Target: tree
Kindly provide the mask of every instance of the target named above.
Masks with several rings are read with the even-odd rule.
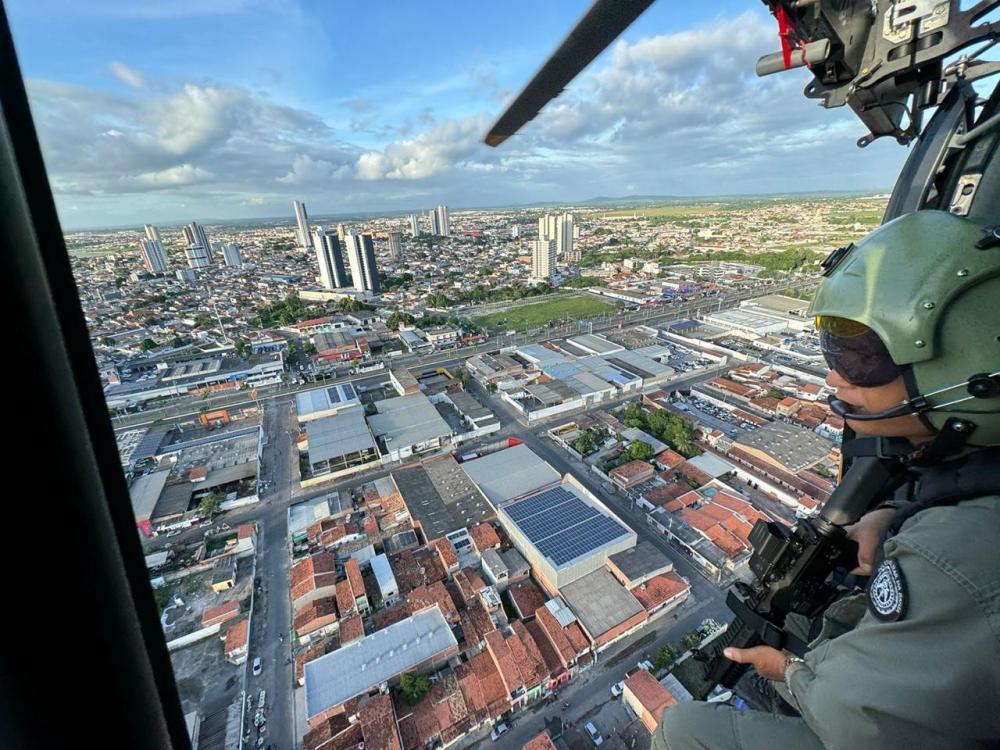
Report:
[[[653,664],[656,669],[668,669],[672,667],[678,655],[677,649],[670,645],[665,645],[658,650],[653,660]]]
[[[426,675],[417,673],[403,673],[400,678],[400,688],[408,704],[412,706],[418,704],[430,689],[430,680]]]
[[[400,324],[409,325],[413,325],[415,319],[411,314],[398,311],[394,311],[387,319],[386,324],[389,329],[394,329],[398,330]]]
[[[158,345],[155,341],[150,338],[146,338],[141,342],[140,347],[142,352],[146,352],[157,347]]]
[[[645,419],[641,405],[636,402],[627,404],[625,411],[625,424],[629,427],[644,429],[646,425]]]
[[[287,346],[286,359],[288,361],[294,360],[298,353],[298,349],[294,341],[289,341]]]
[[[212,518],[219,513],[224,497],[220,492],[213,491],[201,499],[199,507],[204,517]]]
[[[486,384],[486,389],[488,393],[493,394],[497,392],[498,388],[495,383],[490,382]]]
[[[639,440],[633,440],[628,447],[628,454],[631,460],[649,460],[654,454],[653,448],[646,442]]]
[[[589,430],[572,442],[572,446],[580,455],[585,456],[594,451],[598,445],[594,435]]]
[[[700,644],[701,638],[696,630],[691,630],[684,634],[682,638],[682,643],[686,649],[694,649]]]
[[[250,356],[252,349],[248,342],[242,339],[239,339],[235,342],[234,347],[235,353],[240,357],[245,359]]]

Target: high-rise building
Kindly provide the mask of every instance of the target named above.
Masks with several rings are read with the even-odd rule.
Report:
[[[569,253],[573,253],[574,239],[576,232],[574,225],[574,218],[572,213],[566,213],[559,215],[547,214],[539,218],[538,233],[540,239],[555,239],[557,255],[562,256]]]
[[[511,226],[511,239],[518,239],[520,236],[520,226],[516,224]]]
[[[188,246],[188,251],[189,264],[192,260],[192,257],[202,258],[206,259],[204,265],[210,265],[213,261],[212,247],[204,228],[195,222],[191,222],[188,226],[184,227],[183,231],[185,240]],[[204,267],[200,266],[192,265],[191,268]]]
[[[556,229],[556,245],[557,255],[566,256],[573,253],[574,243],[574,216],[570,213],[564,213],[559,218]]]
[[[185,252],[188,262],[190,269],[198,269],[207,267],[211,265],[209,251],[201,245],[195,244],[188,246]]]
[[[342,223],[337,224],[337,233],[338,239],[342,247],[345,246],[346,241],[346,237],[351,233],[349,227]]]
[[[153,239],[141,239],[139,242],[145,268],[150,273],[156,274],[163,273],[167,270],[167,262],[166,255],[161,242]]]
[[[402,236],[400,232],[390,232],[388,236],[389,248],[391,260],[399,260],[401,257],[401,242]]]
[[[162,240],[158,228],[152,225],[146,224],[144,228],[146,239],[162,243]]]
[[[294,201],[293,206],[296,218],[297,227],[296,230],[296,237],[299,249],[308,249],[311,245],[310,240],[311,236],[309,222],[306,208],[302,202],[298,201]]]
[[[342,247],[337,235],[333,232],[318,226],[313,235],[313,245],[316,253],[320,271],[321,282],[325,288],[330,290],[348,287],[347,274],[344,265]]]
[[[437,211],[433,209],[428,212],[428,218],[430,229],[430,234],[435,236],[440,235],[438,220],[438,216]]]
[[[178,269],[176,272],[176,276],[179,280],[190,283],[196,283],[198,276],[197,271],[190,269]]]
[[[359,291],[368,292],[374,295],[380,295],[380,290],[373,239],[370,234],[359,234],[351,233],[346,236],[347,243],[346,245],[353,287]]]
[[[409,216],[411,236],[414,237],[418,237],[420,234],[419,222],[417,214],[412,214]]]
[[[539,239],[551,239],[555,241],[556,237],[558,218],[556,215],[547,214],[539,218],[538,227],[538,235]]]
[[[436,231],[433,233],[445,237],[450,236],[449,220],[448,215],[448,208],[444,205],[440,205],[433,211],[436,218]]]
[[[554,239],[538,239],[533,244],[532,269],[532,277],[538,279],[550,279],[555,272],[556,266],[556,252]]]
[[[226,266],[238,267],[242,265],[242,258],[239,246],[233,243],[228,243],[223,246],[222,252]]]

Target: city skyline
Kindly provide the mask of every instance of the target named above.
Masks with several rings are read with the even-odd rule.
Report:
[[[655,6],[518,136],[497,150],[481,145],[487,128],[573,25],[588,3],[578,2],[530,11],[537,21],[528,32],[519,21],[527,7],[488,19],[481,10],[442,6],[435,24],[401,4],[377,12],[343,11],[379,61],[363,69],[353,63],[356,43],[310,45],[310,59],[281,41],[311,24],[332,34],[333,12],[293,4],[282,10],[234,3],[215,10],[185,4],[154,12],[100,5],[84,9],[49,0],[39,3],[14,2],[11,13],[35,119],[63,224],[68,228],[119,226],[150,221],[163,224],[181,217],[243,219],[283,215],[292,197],[332,213],[409,211],[439,205],[468,208],[557,201],[570,204],[600,195],[680,195],[694,198],[726,192],[730,194],[856,190],[888,185],[908,152],[894,144],[877,142],[863,152],[853,145],[863,126],[846,110],[821,110],[801,95],[807,72],[759,80],[752,74],[756,57],[778,47],[776,31],[764,8],[733,3],[712,8]],[[195,19],[211,41],[192,50],[188,30]],[[231,47],[251,33],[261,37],[253,57]],[[157,40],[143,56],[135,55],[135,36]],[[98,35],[108,40],[98,51],[77,41]],[[266,68],[258,59],[272,47],[281,51]],[[476,32],[489,22],[489,46]]]

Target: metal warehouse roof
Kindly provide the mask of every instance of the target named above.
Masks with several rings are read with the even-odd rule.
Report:
[[[424,393],[417,393],[375,402],[378,413],[369,417],[368,421],[375,435],[382,437],[387,441],[387,448],[410,446],[437,438],[450,436],[453,432]]]
[[[305,664],[305,694],[307,719],[379,685],[397,675],[407,671],[457,645],[456,639],[436,603],[431,607]]]
[[[306,391],[296,394],[296,412],[300,418],[318,412],[342,408],[361,403],[352,385],[345,383]]]
[[[170,473],[169,469],[143,475],[137,478],[129,488],[134,515],[137,521],[146,520],[150,518]]]
[[[375,448],[375,443],[361,410],[354,409],[323,418],[307,423],[306,430],[308,441],[309,462],[314,463],[352,453]]]
[[[553,467],[542,459],[524,444],[491,453],[483,457],[462,463],[461,467],[492,503],[497,504],[559,481],[561,476]]]

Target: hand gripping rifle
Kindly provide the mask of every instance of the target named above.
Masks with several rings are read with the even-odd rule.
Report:
[[[748,564],[757,579],[752,583],[737,582],[727,595],[727,606],[737,615],[723,634],[695,653],[695,658],[706,664],[705,680],[693,697],[703,699],[719,684],[731,689],[750,666],[730,661],[721,654],[726,647],[747,648],[762,645],[788,650],[801,656],[808,646],[804,641],[785,630],[786,617],[793,612],[811,619],[824,611],[838,596],[838,585],[857,564],[857,545],[847,537],[844,527],[855,522],[881,499],[888,484],[904,467],[883,439],[867,438],[858,440],[875,455],[860,455],[856,457],[818,516],[813,519],[802,519],[792,529],[778,522],[757,521],[748,537],[754,550]]]

